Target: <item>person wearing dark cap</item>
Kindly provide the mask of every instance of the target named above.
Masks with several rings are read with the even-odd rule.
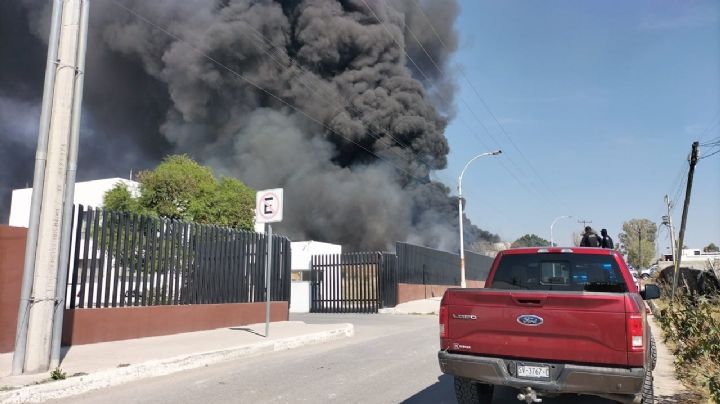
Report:
[[[601,247],[603,248],[612,249],[614,248],[614,244],[612,239],[608,234],[606,229],[601,229],[601,237],[602,235],[601,243]]]
[[[590,226],[586,226],[585,231],[582,237],[580,245],[582,247],[600,247],[601,243],[600,237],[594,232]]]

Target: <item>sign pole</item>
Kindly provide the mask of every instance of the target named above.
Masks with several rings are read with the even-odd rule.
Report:
[[[272,226],[268,222],[266,231],[267,243],[266,273],[266,314],[265,333],[265,337],[268,338],[269,336],[270,311],[271,291],[271,280],[272,258]]]
[[[278,188],[274,189],[264,190],[256,192],[256,209],[255,224],[265,223],[265,234],[267,238],[267,250],[265,274],[266,310],[265,337],[269,338],[269,330],[271,302],[271,284],[272,266],[273,244],[271,223],[282,221],[283,213],[283,188]]]

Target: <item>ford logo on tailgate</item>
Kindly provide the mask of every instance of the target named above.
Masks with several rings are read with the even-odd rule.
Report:
[[[517,317],[517,322],[523,325],[530,326],[538,326],[542,324],[543,324],[544,320],[540,317],[535,315],[521,315]]]

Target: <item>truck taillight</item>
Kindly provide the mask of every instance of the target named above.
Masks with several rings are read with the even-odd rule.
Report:
[[[640,299],[639,295],[626,295],[625,301],[626,317],[626,331],[628,347],[628,352],[643,352],[644,348],[643,319],[644,302]]]
[[[643,328],[643,319],[641,314],[637,314],[627,313],[626,318],[627,323],[626,328],[628,343],[628,351],[634,352],[643,351],[644,347]]]
[[[448,310],[446,306],[441,306],[439,313],[439,329],[441,338],[448,338],[449,333],[448,314]]]

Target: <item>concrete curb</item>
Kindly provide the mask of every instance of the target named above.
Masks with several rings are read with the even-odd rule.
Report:
[[[0,404],[35,402],[39,402],[69,397],[95,390],[114,386],[142,379],[167,375],[178,372],[202,367],[213,364],[266,353],[283,351],[303,346],[321,343],[354,335],[354,328],[352,324],[341,324],[336,329],[304,335],[254,343],[220,350],[196,353],[160,360],[154,360],[124,367],[105,370],[86,375],[68,378],[64,380],[26,386],[18,389],[0,393]]]

